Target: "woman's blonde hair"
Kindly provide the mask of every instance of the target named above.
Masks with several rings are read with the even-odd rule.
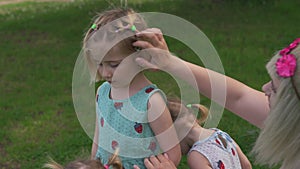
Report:
[[[127,49],[133,53],[135,50],[132,44],[136,39],[134,35],[135,35],[136,31],[141,31],[146,29],[147,25],[142,16],[137,13],[131,8],[117,8],[115,9],[108,10],[98,14],[92,25],[85,34],[83,41],[83,54],[86,60],[91,77],[91,81],[97,81],[101,80],[101,75],[97,72],[98,64],[102,59],[112,48],[116,46],[120,46]]]
[[[114,169],[123,169],[122,163],[119,157],[118,156],[118,150],[116,150],[116,151],[110,158],[107,164],[103,165],[100,160],[101,159],[85,159],[87,160],[82,159],[76,160],[71,162],[64,166],[61,165],[56,162],[51,158],[50,157],[49,162],[44,165],[44,168],[55,169],[106,169],[108,168],[104,166],[112,166],[113,168]]]
[[[279,86],[276,92],[276,97],[274,103],[270,109],[269,115],[265,121],[264,126],[256,142],[252,152],[256,157],[256,161],[261,164],[266,164],[270,166],[274,166],[281,163],[284,169],[298,169],[300,165],[300,100],[297,96],[296,92],[300,90],[300,45],[290,52],[296,57],[297,61],[297,66],[296,71],[293,77],[287,78],[280,77],[276,72],[276,67],[275,65],[277,61],[281,56],[278,52],[269,62],[266,67],[272,79],[278,79],[280,82]]]

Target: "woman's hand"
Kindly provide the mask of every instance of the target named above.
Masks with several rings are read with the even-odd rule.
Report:
[[[176,169],[176,167],[173,162],[169,159],[167,154],[166,153],[162,154],[164,155],[160,154],[156,156],[152,156],[148,158],[145,158],[144,163],[147,169]],[[139,167],[135,165],[134,168],[135,169],[140,169]]]
[[[172,56],[171,55],[162,33],[159,29],[155,28],[150,28],[136,34],[137,40],[132,45],[136,47],[138,47],[144,49],[140,51],[139,57],[136,58],[136,61],[141,67],[153,69],[163,69],[171,62],[170,60]]]
[[[165,41],[162,33],[160,29],[154,28],[150,28],[140,32],[136,33],[137,41],[133,43],[133,47],[134,46],[140,47],[144,49],[151,48],[158,48],[163,50],[167,50],[168,52],[168,47]]]

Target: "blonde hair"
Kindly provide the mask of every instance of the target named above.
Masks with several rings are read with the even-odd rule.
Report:
[[[290,53],[294,54],[297,60],[297,66],[296,71],[293,77],[293,81],[289,78],[284,78],[277,75],[275,66],[277,59],[282,56],[277,52],[274,57],[270,60],[266,67],[272,79],[278,79],[280,83],[276,93],[275,104],[271,109],[269,115],[265,121],[264,126],[256,142],[252,152],[256,157],[256,162],[262,164],[266,164],[270,166],[274,166],[281,163],[284,169],[294,169],[299,168],[300,164],[300,118],[300,100],[296,94],[296,90],[300,92],[300,44]]]
[[[91,77],[91,81],[98,82],[101,78],[100,74],[97,72],[98,64],[97,62],[101,61],[101,54],[106,55],[114,46],[120,46],[129,50],[133,53],[135,51],[132,45],[132,43],[136,40],[134,36],[135,32],[129,28],[125,28],[129,25],[133,26],[137,31],[141,31],[146,29],[146,23],[140,15],[130,8],[115,8],[117,9],[108,10],[98,14],[93,22],[93,26],[88,29],[83,40],[83,54],[86,60]]]
[[[199,104],[191,104],[191,107],[189,107],[183,104],[181,100],[177,98],[168,98],[167,101],[168,104],[167,105],[169,110],[171,114],[172,120],[174,121],[178,118],[184,117],[186,115],[192,113],[193,113],[193,115],[196,108],[198,115],[201,117],[197,118],[198,125],[199,123],[200,125],[205,122],[207,118],[209,113],[208,108],[203,105]]]
[[[85,160],[81,159],[73,161],[69,163],[65,166],[63,166],[54,161],[52,158],[50,158],[48,164],[47,162],[44,166],[44,168],[55,169],[105,169],[107,168],[103,165],[99,159],[89,159]],[[105,164],[105,165],[114,167],[112,168],[114,169],[123,169],[123,167],[120,159],[118,156],[118,150],[116,150],[116,151],[110,158],[107,164]]]

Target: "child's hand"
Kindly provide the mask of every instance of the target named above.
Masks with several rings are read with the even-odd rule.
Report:
[[[148,158],[147,157],[144,161],[144,163],[147,169],[176,169],[176,167],[173,162],[169,159],[167,154],[166,153],[162,154],[164,155],[160,154],[156,156],[152,156]],[[139,167],[135,165],[134,168],[135,169],[139,169]]]
[[[141,66],[145,68],[155,69],[159,69],[164,70],[164,67],[167,66],[170,61],[171,55],[168,49],[168,47],[166,43],[162,33],[159,29],[155,28],[150,28],[136,34],[137,40],[137,41],[133,43],[133,46],[138,47],[143,49],[145,50],[140,51],[139,56],[140,57],[136,58],[136,62]]]
[[[167,153],[162,154],[164,155],[160,154],[156,156],[153,156],[148,159],[146,159],[144,163],[147,168],[148,169],[176,169],[176,167],[173,162],[169,159]]]

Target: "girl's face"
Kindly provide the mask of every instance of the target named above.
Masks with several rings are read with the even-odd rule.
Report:
[[[124,87],[128,86],[135,76],[135,75],[141,71],[141,68],[137,66],[138,65],[134,62],[135,56],[131,55],[132,53],[133,52],[125,48],[119,47],[113,47],[103,59],[99,65],[98,71],[100,75],[103,79],[104,80],[110,83],[113,87],[117,88]]]
[[[115,48],[112,48],[110,52],[106,55],[98,66],[98,71],[103,80],[104,80],[112,84],[112,79],[115,71],[123,60],[124,60],[127,55],[125,55],[121,52]]]
[[[268,97],[269,102],[269,106],[270,108],[273,107],[274,102],[278,86],[279,86],[279,80],[275,79],[272,79],[271,81],[263,85],[262,89],[267,97]]]

